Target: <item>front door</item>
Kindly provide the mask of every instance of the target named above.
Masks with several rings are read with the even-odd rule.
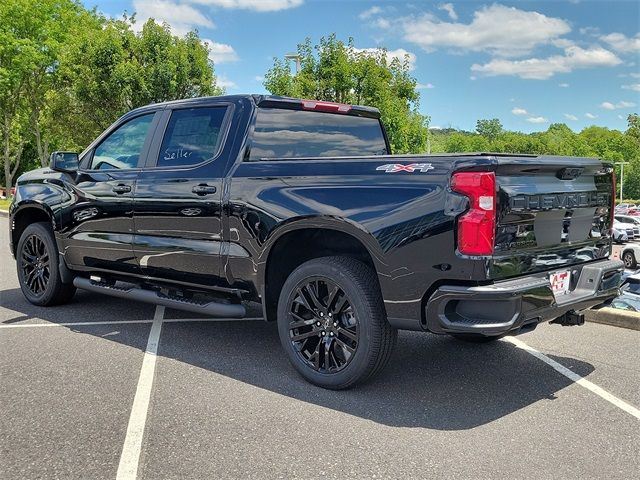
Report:
[[[228,105],[178,109],[165,111],[165,120],[160,124],[147,166],[138,176],[134,205],[134,217],[135,231],[134,250],[143,273],[151,277],[167,279],[187,285],[220,286],[220,253],[222,242],[221,206],[222,182],[225,167],[222,155],[225,133],[228,122]]]
[[[67,227],[63,240],[65,260],[71,268],[132,273],[140,273],[132,248],[133,234],[133,196],[141,165],[146,159],[146,152],[151,140],[155,113],[151,112],[130,119],[118,126],[84,156],[81,162],[81,168],[75,176],[75,183],[72,187],[73,197],[69,199],[72,207],[68,210]]]

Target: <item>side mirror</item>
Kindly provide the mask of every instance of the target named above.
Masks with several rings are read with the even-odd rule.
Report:
[[[58,151],[52,153],[50,157],[50,168],[53,170],[68,173],[72,173],[78,171],[79,161],[79,157],[77,153],[73,152]]]

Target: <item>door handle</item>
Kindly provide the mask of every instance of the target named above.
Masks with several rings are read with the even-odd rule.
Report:
[[[208,195],[216,193],[217,190],[215,186],[210,186],[206,184],[200,184],[198,185],[197,185],[192,188],[192,192],[195,194],[203,196],[204,195]]]
[[[119,194],[131,192],[131,185],[119,184],[115,186],[112,189],[113,192]]]

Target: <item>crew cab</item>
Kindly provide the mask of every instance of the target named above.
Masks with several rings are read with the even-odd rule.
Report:
[[[54,152],[50,166],[21,175],[10,211],[11,244],[23,293],[30,302],[44,306],[68,302],[78,288],[226,318],[243,318],[246,302],[261,302],[265,320],[276,322],[282,346],[294,368],[310,382],[330,389],[346,388],[373,377],[388,362],[399,329],[446,334],[469,341],[486,341],[531,330],[545,320],[567,325],[583,323],[583,310],[611,300],[618,292],[623,264],[610,258],[615,182],[612,166],[599,159],[481,153],[434,155],[392,155],[377,108],[259,95],[238,95],[184,100],[146,106],[123,115],[81,153]]]

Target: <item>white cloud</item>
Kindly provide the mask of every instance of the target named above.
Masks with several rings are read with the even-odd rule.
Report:
[[[595,36],[596,36],[600,34],[600,29],[599,27],[587,26],[589,27],[584,27],[579,29],[580,34],[584,35]]]
[[[474,81],[478,78],[477,77],[472,75],[473,76],[471,76],[468,78],[472,81]]]
[[[483,65],[477,64],[472,65],[471,71],[489,76],[509,75],[518,76],[525,79],[537,79],[542,80],[547,79],[558,73],[568,73],[575,69],[611,66],[619,65],[622,61],[613,53],[600,47],[593,47],[586,49],[576,46],[565,48],[564,55],[556,55],[545,58],[533,58],[521,60],[494,59]]]
[[[559,87],[564,88],[568,88],[570,85],[567,83],[561,83],[560,82]]]
[[[421,84],[423,83],[417,83],[416,86],[417,89],[432,89],[436,87],[431,83]]]
[[[303,2],[303,0],[189,0],[193,3],[205,5],[221,7],[227,9],[240,9],[251,10],[260,12],[284,10],[300,6]]]
[[[260,75],[254,77],[254,80],[258,82],[263,82],[265,77]]]
[[[606,101],[600,104],[601,108],[609,110],[614,110],[618,109],[631,108],[636,106],[636,104],[632,102],[625,101],[621,101],[614,104],[615,103],[607,102]]]
[[[173,33],[177,35],[183,35],[198,27],[215,28],[215,24],[210,19],[197,9],[189,5],[175,3],[169,0],[134,0],[133,7],[136,13],[136,19],[135,30],[141,30],[143,25],[149,18],[153,18],[159,23],[168,23],[171,27]]]
[[[209,39],[203,39],[203,41],[207,43],[209,48],[209,59],[213,61],[215,65],[216,64],[232,62],[239,60],[237,53],[235,51],[231,45],[215,42]]]
[[[512,114],[517,116],[521,116],[528,115],[529,113],[526,109],[518,107],[514,107],[511,111]]]
[[[635,52],[640,51],[640,33],[633,37],[628,37],[621,33],[615,33],[601,36],[600,40],[610,45],[614,50],[625,53]]]
[[[548,121],[545,117],[539,116],[531,116],[533,117],[529,117],[525,120],[528,122],[536,124],[548,123]]]
[[[637,84],[633,84],[623,85],[620,87],[623,89],[631,90],[635,91],[640,92],[640,83],[635,83]]]
[[[571,121],[577,121],[578,119],[578,117],[572,114],[566,114],[565,112],[564,117],[567,119]]]
[[[621,120],[625,120],[625,117],[622,115],[618,114],[617,117]]]
[[[373,16],[376,15],[380,14],[383,10],[378,6],[373,6],[368,9],[361,12],[358,16],[360,19],[364,20],[368,19]]]
[[[446,11],[450,19],[454,20],[454,21],[458,19],[458,16],[456,12],[452,3],[445,3],[439,5],[438,8],[440,10]]]
[[[218,77],[217,75],[216,82],[217,86],[224,88],[225,90],[230,89],[237,88],[237,84],[233,81],[223,75],[219,75]]]
[[[588,112],[585,115],[585,117],[590,119],[594,119],[598,118],[598,116]]]
[[[538,45],[548,44],[562,35],[571,31],[569,24],[562,19],[549,17],[537,12],[526,11],[497,4],[480,8],[475,12],[472,22],[468,24],[462,23],[441,21],[427,14],[419,18],[401,20],[405,39],[418,45],[428,51],[441,47],[465,51],[484,51],[503,56],[515,56],[527,54]]]
[[[400,48],[395,50],[386,50],[386,58],[388,65],[396,58],[400,60],[400,62],[404,62],[406,56],[408,56],[409,69],[414,71],[417,58],[415,54],[404,49]],[[378,48],[364,48],[362,49],[356,48],[353,49],[357,52],[361,52],[366,54],[375,56],[382,50]]]
[[[388,20],[384,18],[378,18],[373,21],[373,25],[378,28],[385,30],[390,28],[392,23]]]

